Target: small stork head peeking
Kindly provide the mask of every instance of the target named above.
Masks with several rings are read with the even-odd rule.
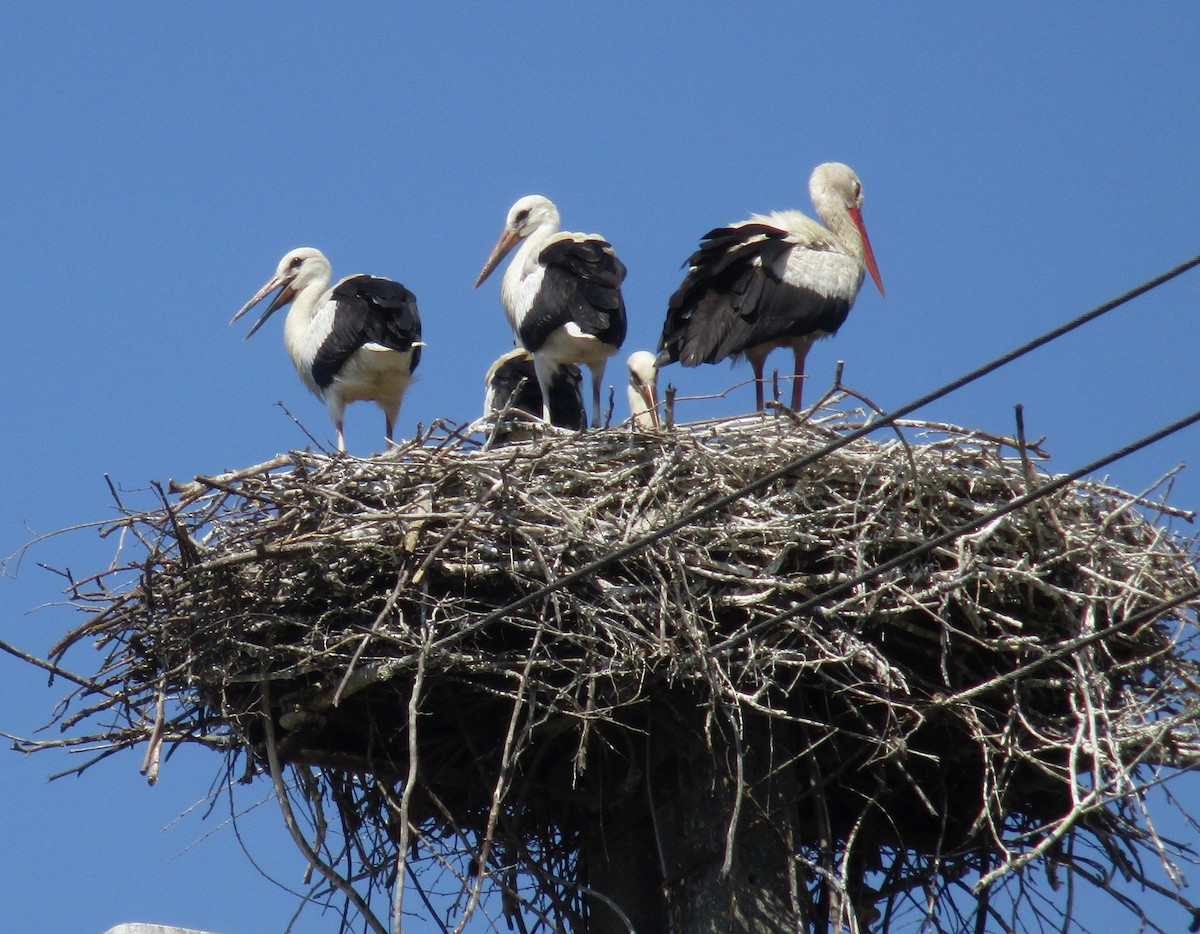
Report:
[[[501,282],[501,301],[519,344],[532,355],[544,402],[550,398],[550,379],[562,364],[584,364],[592,373],[593,427],[600,424],[600,388],[608,358],[618,351],[625,338],[627,325],[621,287],[627,271],[608,242],[596,235],[559,231],[559,214],[553,202],[541,195],[529,195],[517,200],[508,213],[503,231],[474,284],[477,289],[519,241],[520,245]],[[546,422],[552,419],[547,406],[542,412]]]
[[[763,409],[763,366],[770,351],[778,347],[792,347],[794,357],[793,410],[800,409],[806,352],[815,340],[835,334],[848,315],[868,271],[882,295],[884,289],[861,215],[864,190],[856,174],[843,163],[825,163],[814,169],[809,183],[810,197],[825,227],[797,211],[773,212],[709,231],[687,262],[688,272],[670,300],[659,346],[658,365],[679,361],[685,368],[744,356],[750,360],[755,376],[757,409]]]
[[[346,451],[342,421],[346,404],[356,401],[374,401],[385,413],[387,441],[391,441],[401,402],[421,357],[421,324],[415,298],[404,286],[392,280],[365,275],[348,276],[330,289],[331,265],[320,251],[306,246],[291,251],[282,258],[273,277],[231,318],[232,325],[275,289],[280,291],[243,339],[249,339],[276,310],[291,303],[285,323],[283,341],[303,383],[326,404],[337,433],[338,450]]]
[[[650,429],[659,427],[660,423],[657,407],[657,366],[654,354],[644,350],[634,352],[628,357],[627,366],[629,373],[627,396],[631,413],[633,426],[638,429]]]

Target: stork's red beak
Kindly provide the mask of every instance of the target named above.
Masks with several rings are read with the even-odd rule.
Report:
[[[657,396],[656,387],[654,383],[639,382],[639,390],[647,406],[653,426],[656,428],[660,427],[660,420],[657,408],[658,401]]]
[[[863,260],[882,297],[885,293],[884,288],[865,226],[861,214],[861,209],[854,207],[848,207],[849,213],[860,234],[863,245]]]

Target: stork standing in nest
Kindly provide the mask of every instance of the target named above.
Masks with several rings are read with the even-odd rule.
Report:
[[[861,214],[863,195],[861,181],[847,165],[827,162],[815,168],[808,184],[813,204],[825,227],[798,211],[775,212],[709,231],[687,262],[690,270],[670,300],[659,346],[658,366],[677,361],[688,367],[746,356],[754,370],[757,410],[763,410],[763,367],[768,354],[777,347],[791,347],[794,357],[793,410],[800,410],[806,355],[813,341],[836,333],[846,319],[868,271],[883,296],[884,289]]]
[[[504,230],[474,284],[477,289],[519,241],[520,245],[501,280],[501,301],[519,344],[532,355],[543,398],[543,418],[552,421],[548,403],[551,376],[561,364],[583,364],[590,369],[592,388],[592,426],[600,425],[600,388],[608,358],[617,352],[626,337],[627,324],[621,286],[627,271],[609,242],[596,235],[559,231],[560,214],[552,202],[541,195],[529,195],[518,200],[507,214]]]
[[[279,292],[243,340],[248,340],[276,310],[290,303],[284,329],[284,343],[303,383],[326,404],[336,430],[338,451],[346,451],[343,427],[345,405],[355,401],[373,401],[384,411],[386,440],[391,443],[402,400],[421,358],[421,322],[414,295],[398,282],[365,274],[344,278],[330,290],[331,264],[318,249],[306,247],[293,250],[282,258],[273,277],[230,319],[233,324],[276,288]]]

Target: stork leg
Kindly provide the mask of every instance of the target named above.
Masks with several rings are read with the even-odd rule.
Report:
[[[608,360],[602,359],[594,364],[589,364],[592,380],[593,414],[591,425],[592,429],[600,427],[600,405],[601,385]]]
[[[393,405],[386,403],[381,399],[378,404],[383,411],[385,416],[385,428],[386,448],[391,448],[394,444],[393,438],[395,426],[398,419],[400,405],[398,401]]]
[[[763,370],[767,353],[754,353],[748,352],[747,356],[752,366],[754,375],[756,398],[756,411],[764,411],[764,387]]]
[[[552,423],[550,397],[553,373],[557,365],[552,361],[539,354],[533,354],[534,368],[542,400],[542,418],[548,425]],[[513,392],[512,399],[516,398],[518,390]]]
[[[793,384],[791,405],[792,411],[800,411],[805,371],[805,365],[807,346],[802,349],[798,345],[795,349],[794,380]]]
[[[791,407],[793,411],[800,411],[805,371],[806,355],[813,341],[808,337],[797,338],[793,343],[794,361],[794,377]]]
[[[345,403],[340,394],[334,388],[335,383],[325,390],[324,396],[331,419],[336,429],[337,443],[339,452],[346,453],[346,448],[343,428]]]

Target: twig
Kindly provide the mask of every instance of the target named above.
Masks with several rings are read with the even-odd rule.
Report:
[[[408,751],[408,771],[401,799],[399,813],[400,837],[397,847],[397,871],[393,904],[393,934],[402,934],[402,912],[405,871],[407,867],[407,855],[410,843],[410,816],[412,795],[416,784],[420,757],[418,738],[418,715],[428,650],[432,637],[432,633],[427,633],[418,658],[417,669],[410,692],[407,715]]]
[[[301,831],[289,804],[287,790],[284,784],[276,745],[273,715],[270,704],[270,680],[265,678],[261,681],[262,695],[262,722],[265,734],[267,756],[270,774],[285,825],[297,846],[305,856],[310,866],[314,868],[353,905],[365,923],[377,934],[388,934],[387,930],[378,920],[350,883],[323,860],[311,847]]]

